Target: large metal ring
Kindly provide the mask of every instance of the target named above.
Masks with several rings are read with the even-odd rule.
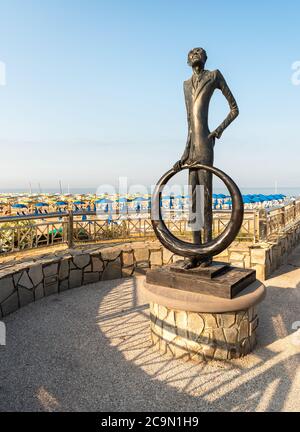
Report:
[[[189,165],[185,164],[181,166],[181,170],[188,169],[199,169],[208,171],[215,175],[222,180],[231,195],[232,203],[232,211],[230,221],[222,233],[214,239],[204,244],[197,244],[186,242],[175,237],[168,229],[162,218],[160,205],[162,190],[167,183],[177,172],[172,168],[161,177],[156,186],[152,196],[151,220],[154,231],[157,237],[163,245],[172,252],[178,255],[191,258],[195,257],[200,259],[209,258],[220,253],[224,250],[232,243],[239,231],[243,221],[244,209],[242,197],[239,189],[233,180],[226,174],[215,167],[198,164]]]

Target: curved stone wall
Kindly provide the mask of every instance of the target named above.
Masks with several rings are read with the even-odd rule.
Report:
[[[176,256],[164,248],[156,241],[121,244],[111,247],[95,246],[91,248],[82,250],[68,250],[64,253],[53,254],[35,259],[30,261],[26,261],[8,266],[0,271],[0,318],[7,315],[28,304],[49,295],[58,293],[66,290],[102,280],[108,280],[131,276],[140,273],[144,273],[147,268],[177,261],[180,257]]]
[[[258,319],[255,306],[246,310],[216,314],[210,313],[198,313],[186,311],[174,310],[158,304],[150,302],[151,336],[152,342],[155,348],[164,354],[168,354],[173,357],[200,362],[210,360],[228,360],[245,356],[252,351],[256,343],[256,331],[258,324]]]
[[[0,270],[0,318],[31,302],[53,293],[57,293],[61,291],[97,281],[131,276],[137,273],[145,272],[145,269],[158,265],[167,264],[182,258],[173,254],[167,250],[157,241],[124,243],[110,248],[98,245],[81,250],[77,249],[58,254],[49,254],[45,257],[19,263],[12,264]],[[214,260],[228,262],[237,267],[252,268],[256,270],[257,278],[263,281],[276,269],[287,260],[287,256],[300,241],[300,226],[291,232],[287,233],[273,244],[264,243],[250,246],[242,242],[232,245]]]

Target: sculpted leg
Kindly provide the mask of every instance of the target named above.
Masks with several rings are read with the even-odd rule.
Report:
[[[193,240],[194,243],[202,243],[201,228],[202,228],[200,219],[200,215],[198,213],[199,206],[200,194],[198,170],[189,170],[189,182],[191,197],[191,206],[189,210],[190,214],[189,215],[189,224],[192,230]],[[198,201],[198,207],[197,204],[197,199]]]
[[[212,240],[212,226],[213,222],[212,201],[212,175],[210,172],[199,170],[198,173],[199,180],[199,184],[203,185],[204,189],[204,220],[203,239],[203,243],[206,243]],[[206,267],[210,265],[213,259],[209,258],[202,261],[200,264],[201,267]]]
[[[189,184],[191,188],[191,199],[192,203],[191,208],[191,213],[189,216],[189,223],[192,227],[193,242],[196,244],[202,244],[202,237],[204,242],[210,241],[212,238],[212,175],[206,171],[200,170],[189,170]],[[184,267],[186,269],[198,267],[198,266],[205,267],[210,265],[212,260],[210,259],[203,260],[196,258],[191,258],[186,263]],[[201,196],[199,186],[204,187],[204,228],[200,227],[201,222],[201,215],[199,214],[199,201],[197,207],[197,199],[200,200]]]
[[[212,240],[212,228],[213,222],[212,199],[212,174],[206,171],[199,170],[199,184],[203,185],[204,189],[204,223],[203,242],[208,242]]]

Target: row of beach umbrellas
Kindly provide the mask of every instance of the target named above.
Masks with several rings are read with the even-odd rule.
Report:
[[[100,204],[111,204],[116,203],[123,204],[148,202],[152,201],[150,197],[137,196],[133,198],[124,197],[120,197],[113,200],[105,197],[93,201],[93,204],[97,205]],[[284,199],[286,195],[280,194],[273,194],[269,195],[257,194],[248,194],[246,195],[242,195],[244,204],[249,204],[260,203],[268,201],[279,201]],[[213,199],[214,203],[220,202],[222,204],[231,204],[231,200],[230,196],[222,194],[213,194]],[[183,200],[191,197],[189,195],[185,196],[179,195],[169,195],[162,197],[162,201],[169,200],[171,208],[173,205],[173,200]],[[34,207],[40,208],[43,207],[49,207],[49,202],[42,201],[34,203]],[[25,204],[21,203],[14,203],[11,208],[20,209],[24,209],[29,207]],[[70,203],[67,201],[60,200],[53,203],[56,207],[66,206]],[[90,201],[77,200],[69,202],[76,206],[80,205],[81,206],[86,204]]]
[[[285,199],[286,196],[282,194],[262,195],[264,194],[249,194],[247,195],[242,195],[243,201],[245,204],[249,204],[260,203],[270,201],[279,201]],[[219,195],[214,195],[216,194],[213,195],[214,201],[221,199],[223,204],[229,203],[230,204],[231,203],[231,199],[229,196],[225,196],[221,194]]]

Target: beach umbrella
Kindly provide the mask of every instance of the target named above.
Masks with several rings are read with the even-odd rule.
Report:
[[[79,201],[74,201],[73,204],[78,205],[83,205],[86,203],[83,201],[77,200]]]
[[[223,199],[229,197],[226,195],[222,194],[218,194],[218,198],[222,198]]]
[[[48,203],[42,202],[37,202],[35,205],[35,207],[47,207],[50,205]]]
[[[99,199],[95,201],[95,204],[108,204],[113,202],[112,200],[105,198],[101,198],[103,199]]]
[[[147,197],[143,197],[137,196],[139,197],[135,197],[132,201],[138,202],[147,201],[151,199],[152,198]]]
[[[18,203],[16,203],[12,205],[12,208],[26,208],[28,207],[24,204]]]
[[[243,196],[243,203],[248,204],[254,203],[253,202],[249,197],[245,196]]]
[[[116,202],[123,203],[131,202],[131,199],[130,199],[126,197],[123,197],[116,199]]]
[[[58,206],[65,206],[69,204],[65,201],[57,201],[55,204]]]

